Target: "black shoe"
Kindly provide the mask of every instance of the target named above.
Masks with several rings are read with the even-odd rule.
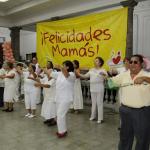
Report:
[[[49,123],[53,120],[50,119],[46,120],[42,123],[47,124]]]
[[[6,112],[13,112],[15,110],[13,108],[11,109],[6,110]]]
[[[55,121],[53,121],[47,124],[49,126],[54,126],[58,123]]]
[[[1,110],[6,112],[10,109],[6,108],[8,109],[6,109]]]

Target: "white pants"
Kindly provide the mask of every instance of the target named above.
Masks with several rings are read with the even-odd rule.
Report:
[[[92,107],[91,110],[91,118],[94,119],[96,118],[96,110],[98,110],[98,119],[99,121],[103,120],[103,103],[104,91],[103,90],[99,92],[91,92]]]
[[[57,121],[58,133],[63,133],[67,131],[66,119],[66,115],[70,107],[71,103],[72,102],[56,102],[57,114]]]
[[[31,91],[29,92],[25,91],[25,105],[26,109],[33,109],[31,110],[36,109],[36,92],[33,91],[32,93]]]

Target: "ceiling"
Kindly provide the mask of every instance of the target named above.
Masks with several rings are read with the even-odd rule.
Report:
[[[115,4],[116,4],[116,7],[122,0],[10,0],[2,4],[0,1],[0,26],[4,26],[8,27],[13,26],[23,26],[30,27],[25,25],[31,25],[36,23],[37,22],[45,20],[49,20],[54,17],[61,16],[66,16],[69,14],[73,14],[78,13],[89,10],[94,9],[102,8],[107,6],[111,6]],[[141,0],[136,0],[139,1],[143,1]]]

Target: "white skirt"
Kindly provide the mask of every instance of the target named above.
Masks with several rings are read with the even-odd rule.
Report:
[[[75,81],[74,90],[74,94],[73,107],[75,110],[82,109],[83,109],[83,98],[82,94],[81,83],[80,79],[76,79]]]
[[[45,118],[46,120],[49,119],[57,117],[56,116],[56,103],[54,101],[50,100],[44,99],[42,106],[41,112],[41,116]]]
[[[9,86],[5,86],[4,91],[4,102],[14,102],[14,98],[16,91],[16,86],[11,85]]]

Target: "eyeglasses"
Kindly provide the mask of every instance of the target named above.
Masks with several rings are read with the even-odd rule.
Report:
[[[138,61],[130,61],[130,64],[138,64]]]

